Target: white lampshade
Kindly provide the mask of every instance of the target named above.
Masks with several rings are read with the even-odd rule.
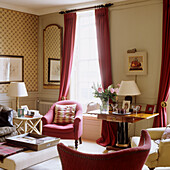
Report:
[[[8,96],[15,97],[23,97],[28,96],[27,89],[26,91],[25,83],[23,82],[11,82],[8,88]]]
[[[136,81],[131,80],[133,81],[121,81],[121,82],[118,95],[121,96],[133,96],[140,95],[141,94],[137,85],[135,82]]]

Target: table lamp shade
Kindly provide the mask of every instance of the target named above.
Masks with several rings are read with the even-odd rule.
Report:
[[[25,83],[23,82],[11,82],[8,88],[8,96],[15,97],[23,97],[28,96],[27,89],[26,91]]]
[[[118,95],[121,96],[133,96],[140,95],[141,94],[137,85],[135,82],[136,81],[121,81],[121,82]]]

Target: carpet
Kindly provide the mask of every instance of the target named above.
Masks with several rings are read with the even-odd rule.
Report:
[[[62,170],[61,161],[60,163],[60,158],[58,157],[51,159],[41,163],[25,169],[23,170]],[[81,145],[78,145],[78,151],[86,153],[100,154],[105,152],[105,147],[99,146],[101,145],[96,144],[96,142],[94,141],[83,140]],[[74,140],[62,140],[59,142],[61,142],[67,146],[74,149]]]

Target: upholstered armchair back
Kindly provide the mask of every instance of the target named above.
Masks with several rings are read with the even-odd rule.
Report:
[[[44,124],[48,124],[52,123],[55,115],[55,107],[56,103],[58,105],[71,105],[76,104],[76,108],[75,117],[77,117],[80,113],[82,118],[82,108],[81,104],[77,103],[79,102],[68,100],[62,100],[64,101],[59,101],[53,104],[49,110],[44,117],[48,118],[46,119],[42,119],[43,123]]]

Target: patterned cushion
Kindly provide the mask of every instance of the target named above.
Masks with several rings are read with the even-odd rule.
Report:
[[[76,104],[72,105],[56,105],[55,108],[55,112],[54,123],[61,124],[65,124],[74,123],[75,113],[76,108]]]

